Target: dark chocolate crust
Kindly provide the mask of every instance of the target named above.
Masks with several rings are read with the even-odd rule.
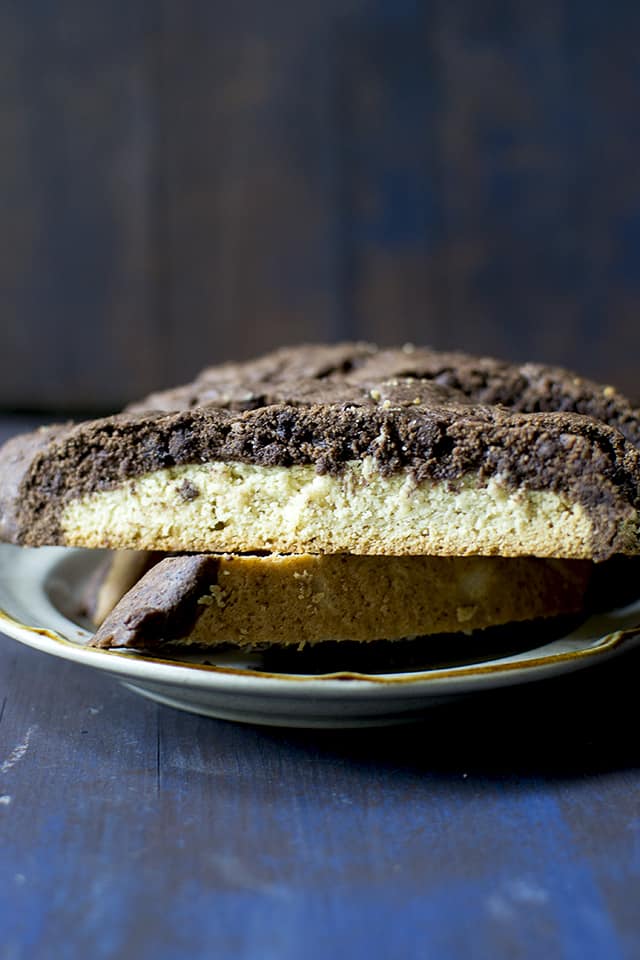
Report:
[[[22,542],[21,522],[21,509],[25,493],[25,489],[32,467],[43,458],[47,458],[52,445],[58,437],[65,438],[73,424],[46,426],[33,432],[12,438],[0,448],[0,539],[12,542]]]
[[[589,382],[567,371],[530,364],[515,366],[494,360],[408,347],[383,351],[363,343],[283,349],[252,362],[208,368],[191,385],[152,395],[118,416],[71,426],[50,428],[10,442],[0,453],[0,534],[6,539],[34,545],[61,542],[58,520],[61,504],[74,497],[111,487],[159,468],[215,460],[270,465],[312,464],[320,472],[338,473],[346,462],[372,456],[382,474],[408,470],[418,483],[426,479],[454,482],[472,473],[481,483],[496,475],[514,487],[561,492],[599,514],[594,556],[600,559],[630,549],[625,521],[635,518],[640,488],[640,414],[612,388]],[[184,490],[185,496],[197,496],[197,490]]]
[[[170,643],[188,634],[205,608],[198,602],[212,584],[216,583],[219,563],[214,556],[187,556],[163,559],[149,571],[123,598],[105,620],[92,639],[92,645],[97,647],[130,646],[154,648],[163,643]]]
[[[366,343],[322,345],[280,349],[248,363],[231,363],[207,368],[190,384],[151,395],[127,408],[131,411],[175,411],[210,405],[234,411],[251,410],[270,405],[306,406],[312,403],[347,402],[370,405],[368,390],[385,383],[386,389],[378,402],[394,398],[393,380],[405,381],[420,380],[447,388],[449,399],[470,401],[474,404],[500,405],[517,412],[564,412],[585,415],[614,427],[640,448],[640,411],[612,387],[596,383],[565,369],[532,363],[517,365],[492,358],[477,357],[459,352],[443,352],[407,345],[403,348],[381,349]]]

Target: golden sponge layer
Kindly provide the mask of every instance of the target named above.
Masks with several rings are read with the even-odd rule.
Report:
[[[382,475],[367,459],[349,463],[340,475],[318,474],[312,466],[282,467],[220,462],[160,469],[113,489],[97,492],[66,504],[61,521],[66,544],[79,546],[171,551],[211,552],[344,553],[359,554],[465,556],[469,555],[538,556],[585,559],[592,557],[592,521],[582,506],[550,491],[513,490],[495,478],[483,484],[471,477],[453,484],[429,481],[416,484],[409,474]]]

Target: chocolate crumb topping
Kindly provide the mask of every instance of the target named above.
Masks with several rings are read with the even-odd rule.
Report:
[[[72,498],[119,485],[125,481],[164,467],[213,461],[232,461],[268,466],[313,465],[319,473],[338,474],[349,461],[372,458],[381,474],[408,472],[418,484],[426,480],[455,482],[472,473],[481,484],[496,476],[509,487],[560,492],[601,516],[594,555],[600,559],[627,548],[625,525],[637,516],[640,484],[640,412],[611,387],[598,385],[561,369],[532,364],[518,366],[490,359],[410,347],[380,350],[366,343],[281,349],[252,362],[207,368],[192,384],[150,396],[116,416],[80,424],[49,428],[9,442],[0,453],[0,534],[6,539],[32,544],[59,542],[58,518],[63,504]],[[193,484],[183,483],[178,492],[187,501],[199,495]]]

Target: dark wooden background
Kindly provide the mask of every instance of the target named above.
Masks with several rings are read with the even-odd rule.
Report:
[[[110,0],[3,0],[0,8],[0,409],[107,410],[158,385],[185,380],[203,364],[253,354],[280,343],[355,337],[389,343],[407,340],[568,364],[640,396],[636,373],[640,351],[640,5],[634,0],[435,0],[421,4],[395,0],[236,0]]]

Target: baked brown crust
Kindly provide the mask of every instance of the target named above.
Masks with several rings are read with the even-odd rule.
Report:
[[[474,404],[503,406],[512,411],[525,413],[554,412],[577,413],[613,426],[635,445],[640,447],[640,411],[612,386],[599,384],[560,367],[531,363],[519,365],[487,357],[477,357],[460,352],[441,352],[408,344],[401,348],[380,349],[365,342],[280,349],[255,360],[243,363],[231,363],[205,368],[190,384],[152,394],[126,408],[132,412],[158,411],[167,412],[212,406],[239,412],[272,405],[305,406],[313,403],[326,404],[333,392],[333,402],[345,401],[367,406],[401,398],[403,385],[417,379],[447,389],[449,399],[466,400]],[[375,400],[371,395],[382,383],[386,387]],[[364,387],[364,395],[357,390],[356,386]],[[410,400],[415,396],[409,388]]]
[[[80,601],[79,615],[93,623],[96,627],[100,626],[124,595],[157,563],[166,558],[166,554],[144,551],[123,550],[107,552],[102,563],[98,566],[87,582]]]
[[[589,562],[544,560],[532,558],[361,557],[340,555],[319,556],[219,557],[196,555],[162,559],[124,596],[98,629],[92,644],[103,648],[128,647],[153,651],[172,644],[206,646],[229,644],[242,647],[301,646],[335,640],[365,642],[453,632],[470,632],[505,623],[579,612],[593,568]]]
[[[550,491],[581,505],[594,521],[590,555],[601,560],[615,553],[639,552],[638,521],[640,470],[638,411],[612,389],[586,381],[566,371],[529,364],[519,367],[493,360],[412,348],[382,351],[365,344],[282,349],[253,362],[206,369],[191,385],[151,396],[122,415],[72,426],[50,428],[9,442],[0,453],[0,536],[15,542],[33,545],[67,542],[59,520],[65,504],[95,492],[117,488],[126,481],[169,467],[214,462],[278,466],[312,465],[319,474],[339,475],[349,463],[371,459],[381,475],[408,474],[417,485],[427,482],[454,484],[469,476],[480,486],[495,478],[511,490]],[[206,548],[220,549],[213,540]]]

